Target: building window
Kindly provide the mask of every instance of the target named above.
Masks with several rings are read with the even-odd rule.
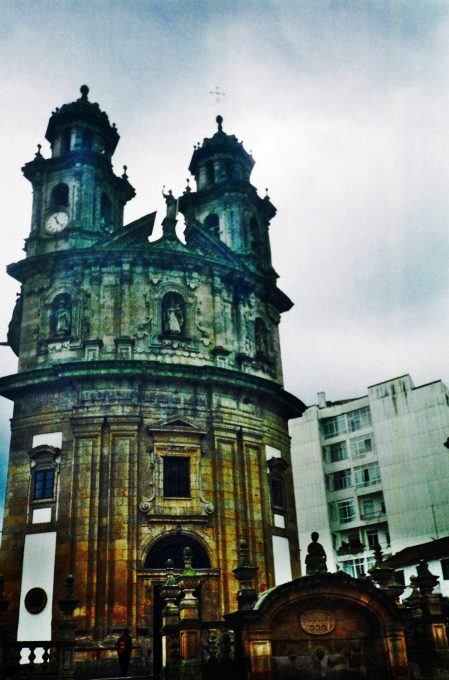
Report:
[[[353,432],[366,427],[371,426],[371,417],[369,407],[363,407],[365,408],[358,409],[348,413],[347,415],[348,423],[348,428],[349,432]]]
[[[328,451],[327,455],[327,459],[329,463],[334,463],[348,458],[348,454],[346,441],[341,441],[330,445],[327,450]]]
[[[347,428],[346,415],[344,414],[334,417],[330,418],[326,418],[321,421],[321,426],[323,434],[325,438],[329,438],[337,436],[343,434],[347,432]]]
[[[63,131],[61,139],[61,155],[63,155],[69,153],[71,149],[71,128],[67,128]]]
[[[185,335],[186,321],[185,305],[183,297],[179,293],[173,292],[165,294],[162,300],[162,326],[163,334],[172,337],[181,337]]]
[[[360,577],[364,575],[364,558],[356,558],[351,560],[346,560],[341,563],[342,568],[344,572],[355,578]]]
[[[370,486],[381,482],[380,471],[378,463],[373,463],[365,466],[361,466],[354,468],[355,478],[355,483],[357,488]]]
[[[214,184],[215,182],[215,171],[214,164],[212,160],[208,160],[206,164],[206,172],[207,180],[208,184]]]
[[[276,477],[271,477],[270,482],[271,499],[273,507],[279,509],[284,509],[284,498],[283,479]]]
[[[87,128],[83,128],[82,131],[82,148],[85,149],[89,150],[92,148],[93,138],[93,133],[91,129]]]
[[[55,471],[53,467],[48,469],[39,469],[34,472],[33,493],[33,500],[40,500],[53,498],[54,492],[54,487]]]
[[[354,521],[356,518],[356,513],[353,499],[349,499],[337,502],[338,512],[338,518],[341,523],[348,523]]]
[[[348,469],[340,470],[328,475],[327,474],[328,490],[330,491],[334,491],[347,488],[352,486],[352,479],[351,470],[349,467]]]
[[[163,492],[164,498],[190,498],[190,459],[187,457],[164,456],[163,461]]]
[[[379,534],[377,529],[370,529],[366,531],[367,537],[367,539],[369,548],[373,550],[379,545]]]
[[[269,471],[268,478],[272,507],[274,509],[284,511],[286,504],[285,500],[284,479],[284,474],[288,466],[288,465],[284,459],[280,457],[273,457],[267,461],[268,469]]]
[[[51,194],[51,207],[68,207],[69,203],[69,189],[66,183],[59,183],[52,189]]]
[[[372,499],[365,499],[361,501],[362,519],[369,519],[375,517],[376,514],[374,500]]]
[[[106,193],[102,193],[100,201],[100,220],[101,226],[107,230],[111,227],[112,221],[112,204],[109,198]]]
[[[351,455],[353,459],[363,458],[368,454],[374,452],[374,444],[372,436],[362,436],[351,439],[350,443],[351,449]]]
[[[444,580],[449,580],[449,558],[444,558],[440,560],[441,564],[442,574]]]

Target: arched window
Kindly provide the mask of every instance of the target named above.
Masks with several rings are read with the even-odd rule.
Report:
[[[255,319],[255,344],[256,354],[262,357],[266,357],[269,353],[268,331],[265,322],[260,318]]]
[[[205,218],[204,223],[205,227],[206,227],[217,236],[219,236],[219,218],[217,214],[213,213],[211,213]]]
[[[87,128],[83,128],[82,131],[82,148],[85,149],[90,150],[92,147],[93,137],[93,133],[91,129]]]
[[[110,226],[112,222],[112,204],[107,194],[103,192],[101,195],[100,206],[100,218],[102,226],[106,227],[106,228]]]
[[[60,206],[68,207],[69,203],[69,189],[66,183],[59,183],[52,189],[51,196],[51,207],[62,207]]]
[[[185,303],[183,298],[179,293],[173,292],[168,292],[162,299],[161,309],[162,319],[162,330],[164,335],[172,337],[182,337],[186,335],[186,320]]]
[[[70,337],[72,328],[72,304],[70,296],[65,293],[56,296],[52,302],[50,327],[51,333],[51,337],[55,339],[61,339]]]
[[[207,569],[211,568],[210,560],[206,550],[196,538],[192,536],[176,532],[168,532],[156,541],[149,551],[145,561],[145,568],[156,569],[165,569],[167,560],[172,558],[175,568],[180,569],[184,568],[184,561],[183,550],[188,546],[192,552],[192,567],[195,569]]]
[[[212,160],[208,160],[206,164],[206,172],[207,180],[208,184],[214,184],[215,182],[215,173],[214,164]]]
[[[61,143],[61,155],[63,155],[69,153],[71,149],[71,130],[72,129],[68,128],[62,132]]]

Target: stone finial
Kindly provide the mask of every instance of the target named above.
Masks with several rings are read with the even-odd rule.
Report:
[[[308,546],[307,551],[307,555],[305,559],[306,569],[306,575],[310,574],[327,572],[327,558],[326,553],[322,545],[318,541],[319,536],[318,532],[312,532],[311,537],[312,541]]]
[[[420,591],[422,595],[426,596],[431,594],[433,590],[436,586],[439,580],[440,579],[429,571],[428,564],[423,557],[421,558],[417,567],[417,574],[416,581],[418,585]]]
[[[81,99],[83,101],[88,101],[89,86],[85,85],[85,84],[80,87],[81,96],[82,94]]]
[[[37,144],[37,152],[35,154],[35,158],[42,158],[41,150],[42,146],[41,144]]]
[[[127,165],[123,165],[123,171],[122,178],[124,179],[128,179],[127,170],[128,169]]]
[[[222,132],[222,128],[223,118],[221,115],[217,115],[216,120],[218,127],[218,131],[221,132]]]
[[[64,617],[69,619],[73,616],[73,611],[78,607],[79,601],[74,595],[74,576],[70,574],[66,576],[65,583],[65,597],[58,601],[59,608],[64,615]]]

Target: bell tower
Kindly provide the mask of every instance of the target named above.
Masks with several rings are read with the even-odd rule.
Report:
[[[42,156],[40,144],[34,159],[26,164],[22,169],[25,176],[33,186],[33,200],[31,233],[26,244],[27,257],[59,250],[90,246],[103,235],[114,233],[123,226],[123,211],[125,204],[136,194],[128,181],[125,168],[121,178],[113,173],[111,159],[120,137],[114,124],[110,124],[107,114],[88,99],[89,87],[82,85],[80,98],[55,110],[51,115],[45,136],[51,146],[51,157],[46,159]]]
[[[196,181],[195,192],[188,186],[179,200],[167,191],[162,237],[151,241],[155,212],[123,226],[123,205],[135,195],[126,175],[115,176],[110,162],[119,137],[103,111],[88,99],[88,87],[82,86],[80,98],[53,111],[45,134],[51,145],[51,158],[44,159],[40,151],[22,170],[33,186],[32,224],[24,259],[8,266],[8,273],[21,283],[21,291],[9,328],[8,341],[19,357],[18,373],[0,378],[0,393],[14,402],[0,570],[10,591],[9,635],[23,641],[50,639],[59,615],[57,603],[64,593],[66,574],[73,574],[79,606],[74,613],[78,649],[83,658],[83,678],[105,676],[117,636],[128,626],[148,675],[159,673],[161,661],[161,592],[168,558],[179,571],[187,547],[200,582],[202,619],[215,622],[237,607],[236,552],[240,541],[247,542],[260,590],[299,575],[299,553],[287,422],[302,413],[305,404],[283,389],[279,331],[280,316],[293,304],[278,287],[269,252],[268,225],[276,212],[268,197],[260,198],[249,180],[254,161],[234,135],[226,134],[218,117],[218,131],[196,148],[189,167]],[[185,219],[185,243],[177,238],[178,205]],[[41,609],[30,611],[30,594],[40,594]]]
[[[270,220],[276,215],[276,210],[270,201],[268,195],[263,199],[259,197],[255,188],[250,182],[250,176],[255,162],[252,157],[234,135],[228,135],[223,130],[223,117],[217,116],[218,131],[210,138],[205,138],[202,144],[196,145],[189,168],[195,179],[196,193],[187,189],[180,201],[180,209],[184,214],[188,224],[194,220],[203,225],[209,233],[227,246],[233,252],[240,255],[251,268],[263,271],[265,275],[274,275],[271,265],[271,257],[268,232]],[[187,228],[186,237],[190,235]]]

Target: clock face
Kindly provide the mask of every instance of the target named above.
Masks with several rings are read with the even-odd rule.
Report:
[[[50,234],[55,234],[60,232],[64,230],[68,224],[69,218],[68,214],[62,211],[58,211],[50,215],[47,219],[45,225],[46,232]]]

